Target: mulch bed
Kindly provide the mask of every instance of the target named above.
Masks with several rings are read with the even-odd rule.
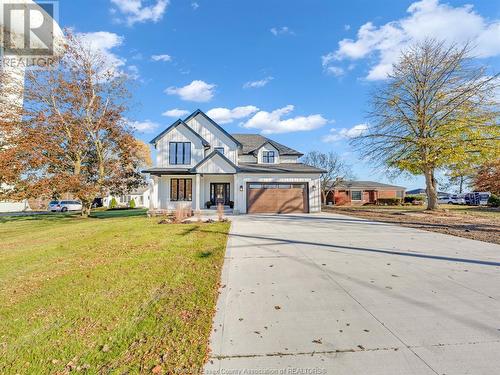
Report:
[[[500,244],[500,214],[496,217],[481,217],[447,211],[428,212],[424,211],[413,211],[365,209],[356,209],[345,207],[324,207],[323,211],[370,219],[376,221],[398,224],[403,226],[452,235],[477,240],[498,244]]]

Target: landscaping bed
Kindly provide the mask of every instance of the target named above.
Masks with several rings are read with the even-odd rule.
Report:
[[[46,373],[63,374],[72,371],[83,371],[87,373],[196,373],[201,369],[208,355],[208,341],[218,293],[218,288],[230,223],[205,223],[158,225],[158,218],[146,218],[144,209],[112,212],[100,211],[94,218],[82,219],[75,215],[47,215],[16,217],[1,217],[0,222],[0,301],[0,373]]]
[[[347,207],[327,206],[323,207],[323,211],[349,215],[362,218],[378,221],[403,225],[409,227],[447,234],[471,239],[500,244],[500,210],[492,208],[487,208],[464,206],[449,206],[447,205],[440,210],[433,212],[424,211],[423,207],[420,208],[404,206],[394,207],[390,206],[384,207],[362,206],[364,207]]]

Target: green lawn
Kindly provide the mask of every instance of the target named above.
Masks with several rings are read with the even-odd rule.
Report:
[[[143,210],[98,212],[90,219],[83,219],[75,215],[48,215],[0,218],[0,373],[65,373],[71,370],[84,370],[88,373],[132,373],[156,371],[163,373],[177,371],[190,374],[199,370],[207,355],[209,338],[229,225],[228,223],[169,225],[158,225],[159,218],[147,219]]]

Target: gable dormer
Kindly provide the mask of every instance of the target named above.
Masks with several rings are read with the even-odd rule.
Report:
[[[255,151],[257,158],[257,164],[280,164],[280,157],[279,150],[275,147],[269,142],[266,142],[259,148]]]

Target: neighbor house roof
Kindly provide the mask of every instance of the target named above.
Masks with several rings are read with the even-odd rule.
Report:
[[[232,136],[238,140],[242,144],[241,154],[253,154],[264,145],[267,143],[271,144],[273,147],[277,149],[280,155],[289,155],[302,156],[303,154],[293,149],[283,145],[270,139],[258,134],[232,134]]]
[[[210,145],[201,135],[196,132],[183,121],[179,119],[173,123],[173,124],[163,131],[153,139],[150,142],[150,144],[155,144],[163,135],[167,133],[174,128],[182,124],[183,125],[193,134],[198,138],[200,139],[204,147],[209,147]]]
[[[336,189],[363,189],[386,190],[405,190],[406,188],[401,186],[386,184],[378,182],[370,181],[350,181],[348,180],[337,183]]]
[[[129,192],[128,194],[133,195],[141,195],[148,191],[150,187],[148,186],[143,186],[138,188],[137,188]]]
[[[291,163],[269,164],[239,163],[239,172],[242,173],[322,173],[326,172],[321,169],[301,163]]]
[[[406,190],[406,194],[410,195],[427,194],[425,188],[421,188],[419,189],[415,189],[407,191]],[[436,193],[439,195],[451,195],[451,193],[439,191]]]

